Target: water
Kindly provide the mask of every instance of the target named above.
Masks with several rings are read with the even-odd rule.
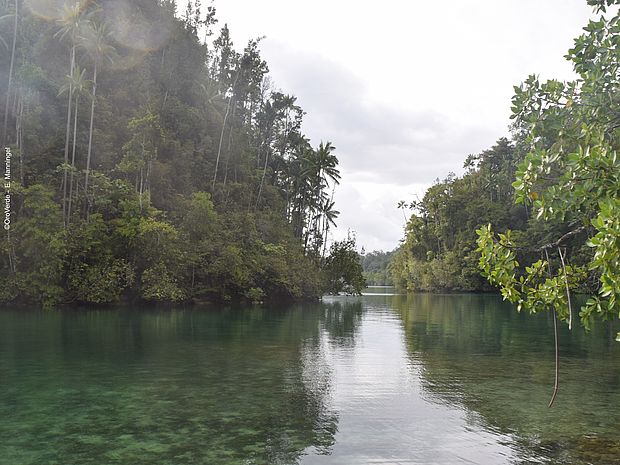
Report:
[[[620,343],[613,342],[617,329],[600,324],[590,333],[561,331],[561,389],[554,408],[546,409],[553,385],[553,322],[545,315],[518,314],[494,295],[396,296],[391,289],[370,289],[363,298],[328,298],[321,304],[276,308],[230,308],[122,309],[46,312],[18,310],[0,312],[0,465],[44,464],[176,464],[243,465],[258,464],[620,464]]]

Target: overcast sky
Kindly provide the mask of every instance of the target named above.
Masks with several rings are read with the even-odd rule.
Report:
[[[249,38],[266,36],[260,46],[276,88],[298,96],[298,102],[306,112],[304,131],[316,146],[323,139],[335,144],[343,179],[335,197],[340,215],[334,236],[341,239],[349,229],[356,231],[358,244],[368,250],[392,250],[403,236],[404,217],[397,207],[398,200],[410,200],[419,195],[437,178],[443,178],[451,171],[460,174],[466,155],[487,149],[500,137],[507,136],[513,88],[534,72],[544,78],[573,79],[571,66],[563,57],[592,13],[585,0],[386,0],[379,2],[348,0],[216,0],[218,27],[228,22],[237,49],[241,50]]]

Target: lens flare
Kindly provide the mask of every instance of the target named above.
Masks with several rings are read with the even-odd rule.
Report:
[[[146,18],[143,12],[133,6],[130,2],[120,1],[107,2],[104,10],[105,20],[110,27],[114,40],[119,44],[130,49],[145,52],[151,52],[160,49],[170,36],[171,28],[171,24],[155,18]]]

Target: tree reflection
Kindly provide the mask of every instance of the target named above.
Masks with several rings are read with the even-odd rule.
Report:
[[[322,325],[328,336],[331,343],[343,347],[352,347],[354,342],[355,336],[361,325],[364,310],[361,300],[343,300],[341,301],[332,301],[323,303],[322,308],[323,314]]]
[[[552,389],[554,368],[552,321],[545,315],[520,314],[496,296],[474,295],[443,295],[419,294],[393,297],[392,304],[402,319],[406,343],[412,365],[418,368],[424,389],[430,401],[462,406],[474,414],[469,421],[480,423],[486,428],[512,436],[524,461],[534,458],[555,463],[618,463],[608,461],[611,448],[617,450],[620,444],[616,437],[620,411],[601,407],[605,405],[616,405],[620,402],[619,363],[620,347],[610,344],[609,334],[616,334],[603,324],[595,327],[591,333],[563,328],[560,335],[561,351],[561,383],[558,403],[552,410],[546,407]],[[597,455],[599,460],[592,461],[592,454]],[[598,452],[593,449],[592,444],[597,444]]]

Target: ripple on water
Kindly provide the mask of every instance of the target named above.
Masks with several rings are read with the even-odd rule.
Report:
[[[0,312],[0,459],[0,463],[15,464],[221,464],[515,464],[619,464],[620,450],[617,426],[620,422],[620,353],[603,326],[588,334],[562,330],[562,382],[555,408],[546,409],[553,380],[553,351],[550,319],[516,313],[494,296],[403,296],[386,294],[328,299],[319,305],[270,308],[149,310],[125,309],[83,312]]]

